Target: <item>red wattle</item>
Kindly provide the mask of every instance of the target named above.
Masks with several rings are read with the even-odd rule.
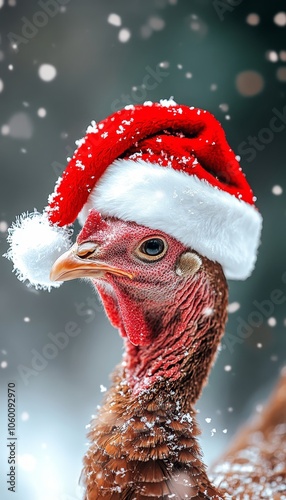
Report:
[[[96,283],[96,286],[103,302],[106,313],[112,325],[119,329],[122,337],[127,337],[130,342],[135,346],[142,346],[150,344],[152,337],[152,331],[146,323],[146,320],[143,313],[142,304],[138,304],[133,300],[129,298],[128,294],[124,293],[120,287],[116,288],[116,297],[106,291],[104,287]]]
[[[148,326],[145,318],[143,312],[142,303],[137,304],[134,300],[135,299],[131,300],[129,296],[125,293],[118,287],[116,293],[121,319],[126,335],[131,343],[136,346],[140,346],[149,345],[152,339],[152,330]]]

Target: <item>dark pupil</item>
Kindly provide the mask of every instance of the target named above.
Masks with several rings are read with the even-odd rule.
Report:
[[[151,239],[143,243],[142,250],[145,254],[152,256],[156,256],[163,252],[164,248],[164,242],[160,239]]]

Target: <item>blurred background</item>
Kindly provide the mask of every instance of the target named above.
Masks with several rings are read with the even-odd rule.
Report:
[[[17,215],[25,211],[42,210],[78,139],[92,120],[98,121],[127,104],[172,97],[178,102],[204,108],[214,113],[224,126],[230,145],[241,158],[241,164],[257,197],[257,205],[264,218],[264,229],[256,269],[247,282],[230,282],[230,302],[227,329],[216,364],[198,405],[202,433],[201,442],[206,461],[209,465],[226,446],[240,424],[252,414],[260,411],[286,360],[286,321],[285,196],[286,184],[285,163],[286,119],[286,18],[284,1],[267,2],[235,0],[154,0],[110,1],[42,0],[38,1],[0,0],[0,146],[1,150],[0,227],[1,254],[7,250],[7,229]],[[74,500],[81,497],[77,485],[86,444],[86,428],[109,383],[109,375],[122,356],[122,344],[117,332],[111,328],[91,287],[80,281],[69,282],[51,293],[29,289],[12,275],[12,264],[1,258],[0,307],[0,380],[0,498],[9,499],[5,477],[7,473],[6,422],[7,382],[15,382],[17,387],[18,485],[15,500]],[[64,347],[57,345],[55,339],[71,327],[77,332]]]

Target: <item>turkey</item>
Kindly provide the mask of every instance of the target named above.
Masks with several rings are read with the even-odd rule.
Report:
[[[86,500],[104,499],[108,500],[185,499],[233,499],[286,498],[286,453],[285,376],[260,420],[245,428],[208,477],[199,446],[195,406],[213,364],[227,317],[227,279],[246,279],[254,268],[260,236],[262,219],[255,205],[255,198],[217,120],[206,111],[163,100],[158,103],[147,102],[136,106],[130,105],[99,123],[92,122],[59,181],[43,214],[35,213],[20,217],[10,230],[8,256],[14,263],[14,269],[20,279],[38,288],[50,289],[74,278],[90,279],[99,294],[111,323],[118,329],[123,339],[125,350],[122,362],[114,372],[111,387],[89,431],[90,447],[85,456],[82,474]],[[77,217],[83,226],[73,246],[70,241],[71,225]]]
[[[125,355],[122,363],[113,376],[113,384],[89,434],[92,444],[85,458],[83,476],[87,488],[86,499],[109,498],[116,499],[183,498],[220,499],[220,495],[207,478],[197,441],[198,430],[194,407],[213,360],[226,318],[227,290],[225,279],[220,265],[200,256],[163,232],[151,230],[143,226],[113,218],[102,219],[98,212],[92,210],[75,246],[71,251],[61,257],[53,267],[52,278],[58,281],[90,276],[99,292],[111,323],[120,330],[125,342]]]

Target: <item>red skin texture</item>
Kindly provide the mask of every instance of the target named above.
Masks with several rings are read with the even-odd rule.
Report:
[[[112,218],[102,219],[97,211],[93,210],[77,240],[79,244],[87,241],[97,243],[101,252],[96,256],[114,267],[126,270],[126,264],[133,276],[132,280],[107,273],[104,280],[93,280],[101,297],[107,314],[111,322],[120,332],[125,341],[126,352],[125,359],[129,382],[138,391],[151,386],[159,378],[164,376],[174,380],[179,379],[182,360],[194,340],[186,326],[191,323],[197,323],[204,310],[214,308],[214,296],[210,294],[208,285],[203,274],[195,278],[196,285],[184,300],[184,307],[177,316],[176,335],[169,339],[169,330],[167,326],[172,321],[175,314],[174,305],[182,301],[185,292],[184,287],[186,281],[175,273],[178,257],[186,250],[185,246],[173,238],[160,231],[154,231],[139,225]],[[140,242],[148,237],[162,237],[168,242],[168,254],[157,262],[143,262],[134,253]],[[197,343],[205,332],[201,330],[196,339]]]
[[[107,292],[101,281],[95,280],[95,284],[101,295],[109,318],[114,326],[120,329],[120,333],[124,337],[128,336],[129,340],[135,345],[147,345],[154,340],[152,330],[146,322],[143,313],[159,310],[162,306],[166,308],[172,303],[178,285],[182,279],[175,274],[176,261],[178,257],[185,249],[184,245],[160,231],[147,228],[136,224],[112,218],[100,219],[97,211],[92,210],[81,233],[76,241],[80,244],[89,241],[98,244],[101,252],[96,256],[115,268],[124,269],[128,266],[133,276],[132,280],[107,274],[103,282],[110,284],[114,293]],[[154,263],[144,262],[134,255],[135,249],[139,246],[141,241],[148,237],[162,237],[166,239],[169,247],[168,252],[168,257]],[[158,282],[154,287],[154,280]]]
[[[185,274],[177,271],[183,269],[181,256],[188,250],[181,243],[162,232],[113,218],[101,218],[96,211],[92,211],[77,241],[78,245],[91,241],[97,244],[96,253],[88,258],[132,274],[133,279],[109,273],[93,281],[101,296],[108,316],[124,338],[125,350],[123,361],[113,376],[113,383],[105,398],[103,405],[91,425],[89,435],[91,445],[84,458],[83,481],[86,489],[85,500],[107,499],[114,500],[136,500],[178,498],[222,500],[223,496],[209,481],[201,456],[197,438],[199,431],[196,423],[194,405],[206,380],[222,335],[226,318],[227,289],[221,266],[201,257],[201,265],[192,273],[190,268]],[[156,262],[146,262],[138,257],[135,251],[145,238],[163,237],[169,246],[166,255]]]
[[[78,239],[78,243],[92,241],[99,244],[95,259],[132,274],[133,279],[108,273],[102,278],[94,281],[110,319],[124,337],[125,351],[123,361],[113,376],[113,382],[97,415],[91,425],[89,435],[91,445],[84,458],[83,481],[85,488],[85,500],[125,500],[170,499],[220,500],[224,498],[245,499],[272,498],[278,500],[285,496],[286,469],[286,430],[286,371],[282,375],[280,383],[262,414],[239,434],[233,445],[213,470],[212,483],[203,464],[197,439],[199,432],[196,422],[194,406],[207,379],[226,320],[227,288],[220,265],[201,257],[201,264],[193,274],[178,273],[178,267],[182,271],[187,248],[167,235],[138,225],[100,216],[93,210]],[[162,259],[154,263],[142,262],[134,252],[142,239],[162,236],[168,242],[168,251]]]

